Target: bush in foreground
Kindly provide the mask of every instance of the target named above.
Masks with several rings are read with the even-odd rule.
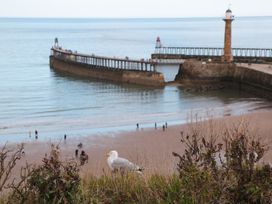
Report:
[[[183,156],[173,152],[173,155],[179,158],[178,169],[180,180],[183,187],[182,194],[191,199],[193,203],[272,203],[272,169],[270,165],[259,164],[258,162],[262,159],[267,148],[254,136],[250,136],[247,128],[240,126],[231,130],[226,130],[224,135],[223,144],[216,141],[219,136],[211,134],[209,138],[202,137],[200,133],[195,131],[191,134],[182,135],[181,142],[187,147]]]
[[[11,185],[12,192],[9,198],[9,203],[37,203],[41,204],[54,203],[79,203],[81,198],[79,170],[77,166],[76,162],[71,161],[63,162],[59,159],[59,151],[58,146],[52,145],[50,156],[43,159],[43,164],[39,166],[35,167],[27,166],[24,170],[25,173],[23,177],[21,173],[21,182]]]

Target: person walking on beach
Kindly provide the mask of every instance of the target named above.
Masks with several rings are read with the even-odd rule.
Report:
[[[168,125],[166,121],[165,123],[165,127],[166,129]]]
[[[38,139],[38,132],[39,131],[35,130],[35,139]]]
[[[137,129],[139,129],[139,123],[137,123],[136,126]]]
[[[67,136],[68,135],[64,134],[64,140],[66,140]]]
[[[157,129],[157,123],[155,121],[155,129]]]
[[[164,132],[165,130],[165,125],[162,126],[163,130]]]
[[[78,158],[78,149],[76,149],[75,152],[75,157]]]

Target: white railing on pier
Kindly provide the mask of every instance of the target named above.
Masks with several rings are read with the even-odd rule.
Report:
[[[88,55],[79,53],[71,51],[72,50],[66,50],[59,48],[54,48],[54,46],[51,50],[51,55],[55,57],[56,58],[68,61],[80,63],[82,64],[91,65],[97,68],[107,68],[119,70],[130,70],[139,71],[156,72],[156,62],[152,60],[134,60],[126,58],[104,57],[105,56]]]
[[[156,48],[154,54],[176,55],[193,56],[205,56],[216,57],[223,56],[224,52],[224,48],[218,48],[210,47],[212,48],[206,47],[159,47],[161,48]],[[252,58],[250,57],[259,58],[272,58],[272,49],[266,48],[232,48],[232,53],[234,57],[247,57]]]

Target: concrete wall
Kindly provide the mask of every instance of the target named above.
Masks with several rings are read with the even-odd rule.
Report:
[[[92,78],[117,82],[123,83],[122,82],[142,85],[153,86],[165,86],[164,78],[163,74],[150,72],[140,71],[122,70],[112,69],[104,67],[97,67],[89,65],[73,62],[57,59],[50,55],[50,67],[55,70],[79,76]]]

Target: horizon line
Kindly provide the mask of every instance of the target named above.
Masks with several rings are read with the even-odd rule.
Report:
[[[0,18],[4,19],[179,19],[198,18],[222,18],[224,15],[220,16],[193,16],[175,17],[64,17],[47,17],[37,16],[39,17],[31,16],[24,17],[22,16],[11,16],[13,17],[5,16],[0,16]],[[235,15],[235,17],[240,17],[244,18],[253,17],[272,17],[272,15],[258,15],[250,16],[246,15],[242,16]]]

